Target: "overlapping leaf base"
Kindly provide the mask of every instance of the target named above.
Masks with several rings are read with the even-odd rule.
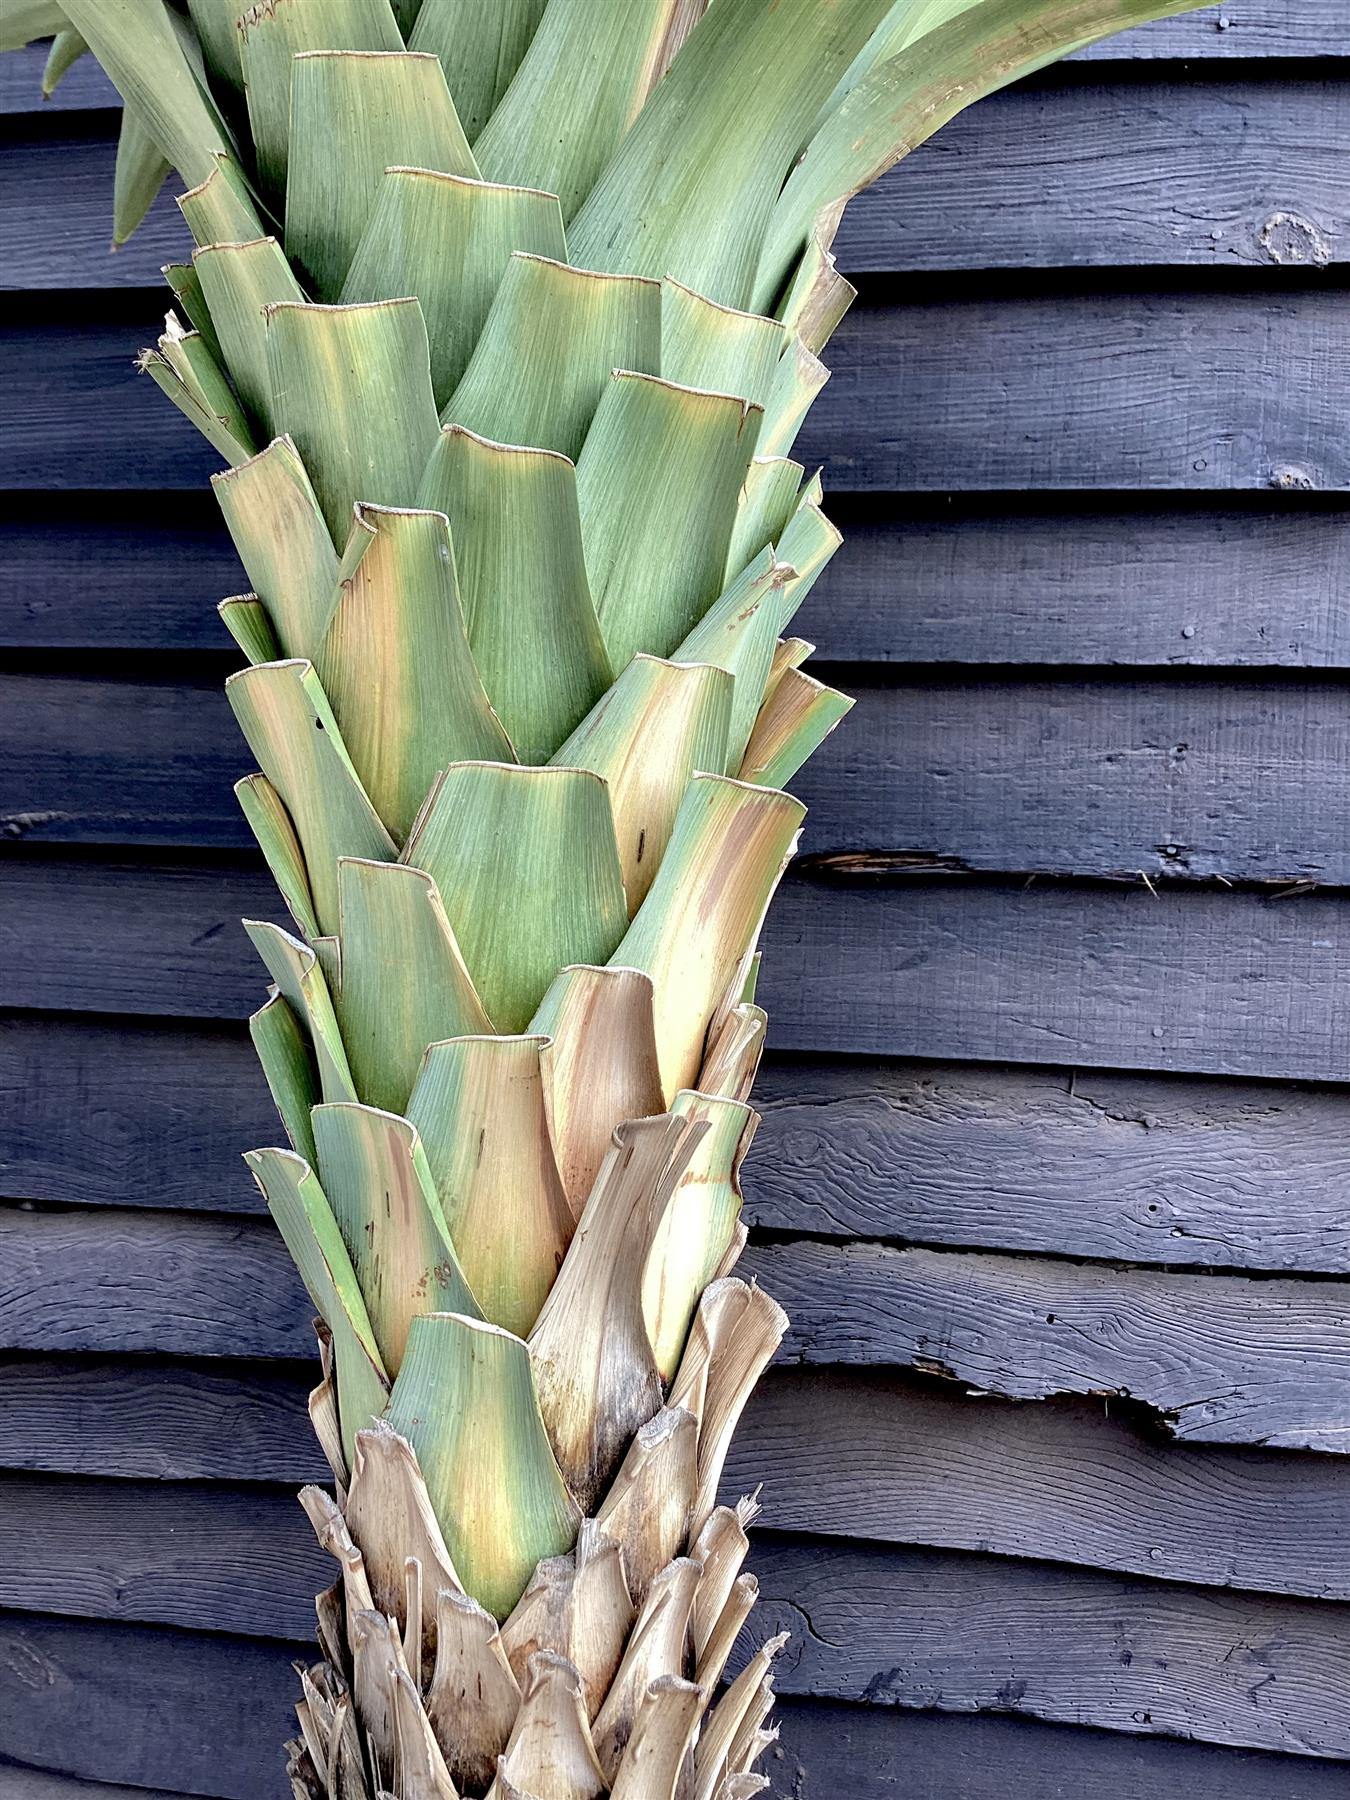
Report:
[[[729,1435],[787,1323],[774,1301],[730,1274],[743,1242],[738,1171],[756,1122],[748,1101],[766,1023],[753,1001],[756,937],[804,813],[783,787],[850,704],[809,677],[790,620],[837,543],[814,479],[786,455],[827,373],[818,356],[852,296],[828,250],[847,197],[975,97],[1093,37],[1169,9],[1145,0],[719,0],[568,0],[258,0],[27,0],[14,37],[58,30],[48,82],[91,46],[127,101],[116,194],[119,236],[134,226],[171,163],[192,187],[180,203],[199,249],[167,274],[178,307],[143,366],[230,465],[214,486],[253,589],[220,609],[247,661],[228,696],[259,766],[238,795],[294,923],[247,926],[274,984],[252,1032],[290,1143],[248,1158],[318,1310],[324,1375],[310,1407],[335,1483],[303,1500],[341,1575],[318,1605],[324,1663],[305,1673],[291,1781],[308,1800],[739,1800],[762,1789],[773,1643],[713,1700],[756,1586],[741,1570],[754,1503],[716,1504]]]

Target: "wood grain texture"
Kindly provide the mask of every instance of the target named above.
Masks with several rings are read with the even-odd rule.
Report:
[[[249,1637],[303,1639],[313,1628],[315,1594],[331,1583],[333,1568],[292,1492],[202,1484],[124,1481],[112,1483],[11,1476],[0,1479],[0,1543],[6,1553],[0,1575],[0,1605],[45,1613],[228,1631]]]
[[[1342,149],[1350,134],[1350,89],[1322,81],[1208,83],[1134,80],[1115,86],[1024,85],[994,95],[954,121],[849,206],[836,243],[840,268],[851,274],[981,268],[1284,265],[1327,266],[1350,253],[1350,179]]]
[[[827,655],[844,661],[978,664],[1350,667],[1350,615],[1340,598],[1350,589],[1350,514],[1325,510],[1236,510],[1194,505],[1150,512],[1132,499],[1119,510],[1054,511],[1041,504],[1016,512],[968,499],[958,506],[939,500],[888,506],[885,518],[851,503],[841,514],[846,541],[798,616],[797,628]],[[94,606],[90,629],[103,631],[116,621]],[[36,574],[48,553],[38,548]]]
[[[741,1268],[782,1301],[793,1321],[783,1354],[790,1363],[916,1368],[1012,1398],[1107,1393],[1134,1400],[1179,1439],[1343,1452],[1350,1450],[1350,1283],[1189,1274],[1024,1257],[792,1241],[749,1248]],[[311,1351],[311,1307],[279,1238],[267,1221],[176,1213],[6,1209],[0,1216],[8,1283],[0,1299],[0,1349],[53,1353],[164,1354],[193,1357],[305,1358]]]
[[[7,508],[10,516],[0,521],[0,643],[7,647],[229,651],[229,639],[214,609],[221,597],[246,590],[246,578],[209,495],[195,501],[176,495],[165,519],[153,505],[137,504],[112,514],[85,516],[78,502],[52,516],[34,518],[22,502]]]
[[[761,1543],[754,1556],[762,1596],[748,1629],[749,1644],[784,1628],[794,1633],[779,1666],[780,1690],[905,1707],[1017,1712],[1070,1724],[1104,1725],[1123,1732],[1169,1732],[1210,1741],[1313,1755],[1350,1756],[1350,1725],[1343,1699],[1350,1676],[1350,1617],[1342,1607],[1193,1589],[1024,1563],[943,1553]]]
[[[759,1226],[811,1233],[1127,1260],[1350,1274],[1350,1091],[1106,1074],[796,1058],[766,1067],[756,1096],[765,1118],[744,1175],[750,1219]]]
[[[865,1371],[785,1369],[771,1371],[750,1401],[729,1458],[721,1492],[728,1503],[763,1483],[763,1526],[777,1530],[1033,1558],[1197,1584],[1327,1599],[1350,1599],[1350,1473],[1339,1459],[1246,1448],[1165,1444],[1122,1419],[1120,1403],[1084,1399],[1027,1406],[972,1398]],[[115,1501],[111,1534],[140,1532],[131,1549],[144,1563],[143,1582],[160,1579],[145,1537],[180,1487],[188,1496],[178,1530],[210,1504],[221,1508],[223,1554],[237,1555],[243,1520],[293,1536],[292,1513],[255,1512],[259,1484],[328,1480],[304,1410],[313,1370],[158,1360],[153,1370],[126,1359],[12,1357],[0,1363],[0,1465],[29,1472],[29,1483],[15,1477],[13,1521],[48,1506],[57,1555],[36,1558],[18,1542],[3,1566],[39,1562],[22,1580],[53,1580],[52,1563],[90,1554],[103,1492]],[[68,1569],[53,1610],[81,1610]],[[116,1495],[133,1490],[148,1497],[141,1524]],[[234,1512],[231,1492],[205,1483],[248,1483]],[[275,1624],[246,1625],[236,1610],[230,1628],[275,1630]]]
[[[1350,92],[1323,81],[1189,83],[1172,80],[1101,85],[1024,85],[996,95],[957,119],[852,204],[836,245],[841,269],[853,273],[1042,267],[1298,265],[1321,267],[1346,260],[1350,245],[1350,183],[1340,151],[1350,130]],[[108,251],[115,133],[109,120],[71,121],[58,139],[49,132],[10,146],[0,220],[8,250],[0,287],[17,290],[153,286],[165,262],[182,260],[192,245],[169,186],[131,242],[114,256]]]
[[[775,1714],[781,1730],[780,1744],[764,1763],[777,1794],[796,1800],[837,1800],[842,1793],[863,1800],[1175,1800],[1341,1800],[1346,1772],[1337,1764],[1156,1737],[1133,1736],[996,1715],[953,1715],[798,1700],[780,1704]]]
[[[765,1119],[743,1174],[749,1219],[761,1227],[819,1235],[1270,1270],[1350,1273],[1350,1090],[1285,1084],[771,1055],[755,1092]],[[31,1015],[0,1019],[0,1089],[7,1121],[0,1163],[0,1196],[14,1200],[258,1213],[263,1205],[238,1153],[275,1135],[276,1119],[252,1050],[241,1030]]]
[[[1350,1676],[1350,1615],[1327,1604],[1135,1581],[1037,1564],[916,1551],[780,1541],[760,1535],[750,1559],[763,1593],[748,1643],[784,1628],[794,1633],[780,1666],[781,1692],[975,1712],[995,1708],[1117,1729],[1177,1730],[1216,1742],[1310,1754],[1350,1755],[1350,1734],[1336,1686]],[[329,1580],[330,1566],[293,1496],[204,1488],[12,1481],[5,1482],[5,1518],[32,1532],[45,1518],[46,1554],[0,1573],[0,1598],[34,1610],[183,1626],[205,1619],[247,1636],[302,1638],[312,1618],[312,1595]],[[6,1549],[16,1551],[24,1539],[5,1530]],[[1260,1674],[1274,1678],[1251,1694]]]
[[[1237,687],[1201,679],[1087,681],[1077,672],[1051,680],[982,680],[968,673],[902,682],[854,681],[858,704],[845,730],[835,733],[793,784],[812,812],[803,844],[810,855],[892,850],[974,870],[1096,875],[1135,872],[1186,878],[1246,880],[1312,879],[1342,886],[1350,881],[1350,845],[1339,823],[1350,811],[1350,688],[1327,684],[1305,689],[1253,681]]]
[[[191,1794],[226,1800],[282,1800],[286,1790],[276,1746],[293,1727],[289,1701],[296,1688],[291,1659],[312,1655],[309,1644],[270,1644],[217,1635],[13,1614],[0,1618],[0,1745],[20,1760],[143,1783],[171,1780]],[[778,1702],[785,1754],[770,1765],[780,1790],[804,1800],[829,1800],[857,1772],[849,1792],[877,1800],[1043,1800],[1149,1800],[1183,1792],[1192,1800],[1327,1800],[1343,1792],[1345,1770],[1330,1762],[1048,1725],[1028,1717],[968,1716],[811,1703],[789,1696]]]
[[[1076,53],[1073,60],[1101,60],[1268,56],[1272,57],[1345,56],[1345,38],[1339,0],[1239,0],[1235,3],[1206,7],[1193,13],[1144,25]]]
[[[762,1383],[733,1444],[722,1489],[731,1498],[763,1482],[764,1527],[842,1539],[853,1538],[1047,1560],[1177,1581],[1337,1600],[1350,1599],[1350,1469],[1338,1458],[1162,1442],[1121,1419],[1119,1405],[1100,1400],[1021,1405],[917,1388],[892,1376],[870,1377],[858,1371],[784,1369]]]
[[[1344,296],[1312,288],[1300,293],[1018,294],[893,306],[861,306],[846,318],[829,347],[833,378],[814,407],[794,453],[807,463],[822,463],[828,483],[868,491],[1128,488],[1153,491],[1296,487],[1341,491],[1350,486],[1350,443],[1344,430],[1341,399],[1350,381],[1350,343],[1343,329]]]
[[[1350,1018],[1338,1000],[1350,979],[1350,913],[1337,899],[1318,894],[1266,900],[1235,892],[1063,887],[947,882],[824,882],[797,876],[787,879],[767,920],[762,992],[777,1049],[1093,1065],[1340,1081],[1350,1076]],[[261,1003],[265,987],[238,920],[279,915],[279,902],[263,871],[247,866],[115,864],[44,856],[13,858],[0,891],[0,1008],[118,1013],[139,1017],[239,1019]]]
[[[1181,504],[1159,512],[1124,496],[1113,510],[1059,510],[1026,498],[1015,511],[972,498],[871,502],[831,497],[846,541],[797,616],[796,628],[833,660],[849,663],[913,663],[1350,668],[1350,613],[1340,599],[1350,588],[1350,512],[1289,497],[1278,508]],[[169,516],[123,517],[93,496],[80,496],[35,519],[26,497],[0,510],[0,646],[28,649],[230,650],[215,602],[247,584],[209,497],[175,497]]]
[[[946,883],[830,887],[797,880],[785,884],[766,929],[762,997],[774,1021],[773,1040],[780,1048],[937,1057],[1079,1062],[1108,1066],[1341,1080],[1350,1074],[1350,1020],[1331,998],[1350,975],[1350,920],[1341,901],[1323,896],[1268,900],[1219,891],[1153,894],[1145,888],[1088,889]]]
[[[1350,1451],[1350,1283],[1169,1272],[1056,1260],[847,1244],[792,1243],[751,1247],[745,1265],[786,1307],[793,1321],[784,1355],[813,1364],[907,1365],[1007,1397],[1029,1399],[1059,1394],[1114,1394],[1146,1406],[1178,1440],[1257,1444],[1342,1453]]]
[[[1344,432],[1341,397],[1350,378],[1350,346],[1341,327],[1345,296],[1320,286],[1274,292],[1019,294],[859,307],[844,321],[830,347],[834,376],[814,408],[796,453],[824,466],[828,484],[873,492],[1015,489],[1192,491],[1350,488],[1350,445]],[[133,364],[148,327],[92,323],[18,326],[0,340],[0,372],[12,399],[0,428],[0,490],[198,489],[220,461]]]
[[[328,1465],[308,1424],[306,1397],[313,1383],[314,1365],[156,1358],[152,1364],[124,1357],[9,1355],[0,1362],[0,1467],[33,1472],[161,1482],[225,1482],[299,1485],[328,1480]]]
[[[313,1654],[309,1643],[292,1645],[225,1636],[11,1613],[0,1616],[0,1754],[22,1765],[129,1786],[172,1786],[190,1796],[224,1800],[281,1800],[290,1793],[279,1745],[294,1731],[293,1703],[299,1688],[291,1662]]]
[[[1323,681],[1219,683],[1208,677],[1085,681],[1079,673],[1049,679],[979,679],[967,673],[904,679],[854,670],[844,678],[858,701],[854,712],[792,783],[811,811],[802,848],[811,856],[881,854],[899,866],[1092,876],[1138,873],[1202,880],[1350,883],[1350,687]],[[30,841],[249,849],[253,841],[231,790],[253,764],[217,680],[148,682],[95,675],[0,674],[0,830]]]
[[[103,1782],[88,1782],[62,1775],[56,1775],[0,1760],[0,1800],[187,1800],[186,1796],[157,1788],[152,1791],[142,1786],[131,1789],[123,1785],[111,1786]]]

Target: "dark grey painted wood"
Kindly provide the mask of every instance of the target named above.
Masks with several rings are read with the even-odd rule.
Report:
[[[754,1555],[762,1599],[748,1628],[749,1643],[785,1628],[794,1634],[780,1665],[781,1690],[905,1707],[1022,1713],[1063,1723],[1105,1725],[1122,1732],[1169,1732],[1209,1741],[1308,1754],[1350,1756],[1350,1722],[1343,1701],[1350,1674],[1350,1615],[1326,1603],[1277,1601],[996,1559],[953,1554],[765,1543]]]
[[[1122,1420],[1120,1403],[1086,1400],[1027,1406],[919,1388],[901,1378],[855,1370],[774,1370],[755,1392],[733,1443],[721,1491],[728,1502],[762,1484],[765,1528],[1028,1557],[1176,1581],[1327,1599],[1350,1599],[1350,1473],[1339,1459],[1231,1447],[1164,1444]],[[0,1362],[0,1464],[30,1474],[0,1483],[0,1535],[9,1530],[15,1553],[4,1555],[15,1603],[127,1617],[162,1577],[148,1536],[168,1528],[178,1491],[187,1496],[176,1530],[181,1538],[206,1507],[220,1507],[222,1555],[235,1556],[248,1528],[295,1538],[292,1511],[257,1510],[257,1487],[232,1492],[200,1483],[297,1483],[329,1479],[304,1409],[313,1371],[158,1361],[152,1369],[128,1360],[32,1357]],[[103,1541],[102,1496],[110,1496],[108,1543],[126,1542],[136,1576],[119,1577],[110,1602],[102,1558],[88,1584],[71,1573]],[[223,1622],[238,1630],[279,1630],[250,1589]],[[21,1541],[26,1519],[50,1517],[51,1547],[37,1566]],[[56,1580],[58,1598],[40,1601],[32,1584]],[[190,1536],[194,1556],[212,1537],[205,1529]],[[124,1495],[144,1498],[143,1516]],[[133,1616],[179,1617],[160,1610]]]
[[[187,1800],[181,1793],[171,1794],[159,1787],[152,1791],[139,1785],[133,1789],[123,1785],[111,1786],[102,1782],[87,1782],[64,1775],[56,1775],[6,1762],[0,1762],[0,1800]]]
[[[308,1359],[314,1352],[313,1309],[277,1233],[266,1220],[114,1212],[54,1213],[7,1209],[0,1213],[6,1280],[0,1299],[0,1349],[32,1351]]]
[[[275,1746],[294,1729],[290,1701],[297,1688],[290,1661],[310,1654],[306,1645],[266,1644],[217,1635],[10,1614],[1,1619],[0,1746],[27,1759],[139,1782],[172,1780],[192,1794],[235,1800],[282,1800],[287,1791]],[[809,1800],[828,1800],[850,1779],[849,1793],[879,1800],[1045,1800],[1151,1800],[1183,1792],[1193,1800],[1329,1800],[1343,1791],[1345,1770],[1334,1763],[1050,1725],[1025,1717],[975,1717],[806,1703],[790,1697],[779,1702],[785,1756],[769,1764],[780,1791]]]
[[[0,1360],[0,1466],[37,1473],[108,1477],[175,1484],[193,1482],[288,1484],[328,1481],[329,1469],[307,1420],[306,1397],[314,1382],[314,1362],[282,1366],[260,1362],[193,1361],[160,1357],[153,1359],[31,1355],[10,1355]],[[1236,1452],[1203,1452],[1228,1458]]]
[[[1155,265],[1325,265],[1343,260],[1350,248],[1350,185],[1343,150],[1350,133],[1350,88],[1321,81],[1202,83],[1169,80],[1102,86],[1025,86],[994,95],[956,120],[850,205],[835,245],[841,269],[851,274],[908,270]]]
[[[1339,1081],[1350,1075],[1350,1018],[1339,1000],[1350,980],[1350,915],[1338,899],[1316,894],[1264,901],[1235,891],[913,882],[821,882],[793,876],[785,882],[766,924],[761,990],[778,1049],[989,1060],[1042,1061]],[[240,1018],[262,1002],[266,986],[238,922],[241,916],[280,917],[279,901],[262,870],[242,866],[109,864],[43,857],[14,859],[0,888],[0,1007],[187,1018]]]
[[[780,1371],[758,1389],[729,1455],[722,1491],[729,1500],[763,1482],[764,1527],[1047,1560],[1179,1581],[1343,1600],[1350,1597],[1350,1469],[1338,1458],[1158,1442],[1120,1419],[1120,1406],[1104,1400],[1025,1405],[917,1389],[891,1376],[869,1378],[856,1371]]]
[[[1020,294],[855,308],[830,346],[834,377],[816,404],[798,450],[804,461],[823,463],[830,485],[878,492],[1013,489],[1193,491],[1350,488],[1350,452],[1342,417],[1350,354],[1342,328],[1345,296],[1320,286],[1282,292]],[[220,461],[133,364],[151,323],[146,325],[28,326],[9,331],[0,345],[0,377],[9,383],[10,405],[0,426],[0,489],[197,489]]]
[[[1032,86],[1007,90],[954,121],[850,207],[836,245],[841,269],[851,273],[1041,267],[1300,265],[1319,267],[1345,260],[1350,239],[1350,187],[1341,150],[1350,132],[1350,90],[1322,81],[1188,83],[1171,80],[1110,86]],[[169,186],[131,242],[114,256],[108,249],[115,130],[108,123],[71,120],[69,133],[19,141],[7,151],[7,180],[0,215],[8,251],[0,286],[21,290],[148,286],[157,282],[162,263],[184,259],[192,244]]]
[[[975,870],[1101,875],[1128,872],[1235,880],[1310,879],[1342,885],[1350,881],[1350,845],[1340,822],[1350,813],[1350,687],[1211,683],[1207,680],[1087,681],[1077,672],[1051,680],[981,680],[968,673],[901,683],[855,682],[856,711],[793,783],[811,811],[802,846],[809,855],[893,850]]]
[[[1350,1273],[1350,1091],[1074,1072],[795,1059],[766,1067],[756,1094],[765,1119],[744,1174],[749,1217],[758,1225],[826,1236],[855,1236],[1170,1263]]]
[[[1146,1406],[1177,1439],[1350,1452],[1350,1283],[1183,1273],[1045,1259],[847,1244],[792,1243],[750,1248],[744,1267],[782,1301],[793,1321],[784,1356],[815,1364],[907,1365],[1007,1397],[1031,1399],[1060,1394],[1115,1394]]]
[[[801,848],[810,857],[885,855],[894,865],[1095,876],[1134,873],[1190,879],[1350,884],[1350,840],[1342,823],[1350,813],[1350,686],[1246,681],[1238,685],[1174,675],[1162,680],[976,679],[970,674],[902,680],[853,672],[856,710],[792,784],[811,810]],[[216,679],[179,683],[36,674],[0,676],[0,829],[30,841],[248,849],[253,842],[231,789],[253,764]]]
[[[1186,505],[1158,512],[1122,502],[1116,510],[1009,509],[943,499],[866,506],[834,500],[846,543],[800,611],[793,628],[840,662],[1350,668],[1350,513],[1296,505],[1275,510]],[[12,501],[0,523],[0,645],[30,649],[232,650],[214,609],[218,599],[247,585],[209,498],[177,497],[150,517],[113,517],[91,499],[76,500],[35,521],[26,501]]]
[[[40,88],[47,52],[46,43],[32,45],[0,57],[0,114],[41,114],[51,112],[76,112],[121,106],[120,97],[93,57],[85,56],[71,69],[50,100],[43,100]]]
[[[992,1714],[957,1715],[800,1701],[780,1704],[775,1715],[781,1729],[780,1744],[763,1765],[774,1781],[773,1794],[794,1800],[836,1800],[843,1793],[861,1800],[1182,1800],[1328,1800],[1343,1793],[1346,1772],[1340,1765],[1255,1752],[1242,1752],[1168,1738],[1131,1737]]]
[[[234,1632],[245,1636],[302,1639],[313,1627],[315,1594],[330,1584],[337,1570],[320,1546],[293,1493],[193,1483],[112,1482],[7,1477],[0,1481],[0,1544],[6,1552],[0,1574],[0,1604],[29,1611]]]
[[[1337,511],[1239,511],[1200,506],[1163,512],[1138,510],[1018,511],[936,500],[889,508],[886,518],[842,512],[845,544],[810,596],[793,627],[830,657],[851,661],[1071,665],[1350,666],[1350,612],[1341,599],[1350,588],[1350,515]]]
[[[1142,886],[1092,890],[946,883],[839,886],[786,882],[766,929],[762,997],[774,1020],[773,1041],[782,1048],[1030,1061],[1050,1060],[1214,1073],[1340,1079],[1350,1073],[1350,1020],[1332,997],[1350,974],[1350,923],[1340,901],[1318,895],[1264,901],[1223,891],[1153,893]]]
[[[1049,1070],[771,1056],[755,1090],[765,1119],[743,1174],[749,1220],[775,1230],[1177,1264],[1314,1272],[1350,1272],[1350,1089]],[[251,1050],[241,1032],[32,1015],[0,1019],[0,1089],[7,1111],[0,1197],[48,1202],[258,1212],[262,1204],[238,1151],[276,1135],[277,1122]]]
[[[9,518],[0,523],[0,644],[11,647],[230,651],[231,643],[214,610],[221,597],[247,589],[246,579],[210,497],[204,494],[197,502],[176,494],[164,509],[140,502],[112,516],[83,517],[77,503],[58,514],[33,519],[22,501],[8,505]]]
[[[1345,34],[1337,0],[1239,0],[1234,4],[1222,4],[1136,28],[1077,53],[1073,60],[1151,59],[1260,56],[1289,57],[1345,54]]]
[[[1337,293],[1312,289],[1298,293],[1026,294],[858,308],[843,321],[829,349],[834,376],[813,409],[796,452],[807,463],[822,463],[829,483],[864,490],[1088,489],[1101,486],[1147,490],[1267,489],[1273,485],[1343,490],[1350,486],[1350,443],[1344,430],[1342,397],[1350,380],[1350,345],[1342,328],[1346,299]]]
[[[0,1616],[0,1753],[18,1763],[116,1784],[173,1786],[188,1795],[235,1800],[290,1800],[280,1745],[295,1732],[294,1702],[300,1690],[291,1662],[313,1654],[307,1646],[14,1613]]]
[[[792,1363],[912,1367],[1014,1398],[1111,1392],[1152,1410],[1165,1430],[1187,1440],[1350,1452],[1350,1283],[1180,1273],[1037,1258],[794,1241],[750,1247],[741,1268],[782,1300],[793,1320],[782,1355]],[[309,1353],[311,1308],[279,1239],[266,1220],[105,1209],[57,1213],[10,1209],[0,1214],[9,1280],[0,1300],[0,1350],[301,1358]]]

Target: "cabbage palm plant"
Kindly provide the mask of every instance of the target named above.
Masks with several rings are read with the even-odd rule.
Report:
[[[338,1575],[316,1604],[322,1660],[304,1674],[289,1779],[304,1799],[739,1800],[764,1788],[774,1639],[716,1696],[757,1585],[742,1569],[754,1501],[718,1501],[729,1435],[788,1322],[771,1296],[732,1273],[745,1238],[738,1173],[757,1121],[748,1101],[767,1021],[754,1001],[757,933],[803,819],[785,785],[850,704],[807,674],[792,617],[838,543],[815,478],[788,454],[826,372],[820,354],[852,297],[829,248],[847,198],[980,95],[1100,35],[1182,6],[1146,0],[296,0],[17,0],[6,43],[53,33],[49,85],[88,47],[125,97],[115,191],[116,236],[131,231],[172,168],[196,252],[167,273],[175,305],[142,367],[219,452],[215,491],[253,590],[219,608],[246,662],[226,690],[258,769],[236,791],[291,918],[246,925],[273,985],[250,1028],[289,1142],[246,1158],[314,1302],[322,1372],[309,1406],[333,1479],[301,1498]]]

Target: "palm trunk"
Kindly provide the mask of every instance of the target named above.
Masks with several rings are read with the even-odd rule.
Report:
[[[786,454],[827,373],[818,356],[852,296],[829,252],[846,198],[976,97],[1094,37],[1181,5],[1138,0],[715,0],[476,0],[262,0],[236,21],[236,0],[27,0],[12,36],[58,31],[49,80],[91,46],[127,101],[116,194],[118,236],[132,229],[172,164],[198,252],[168,274],[178,309],[143,365],[230,465],[215,488],[253,589],[220,608],[248,663],[227,690],[259,769],[237,791],[293,922],[247,926],[274,985],[251,1030],[290,1144],[247,1158],[314,1301],[323,1370],[310,1409],[334,1482],[301,1498],[339,1577],[317,1603],[322,1662],[303,1674],[290,1780],[307,1799],[739,1800],[764,1788],[774,1639],[714,1698],[757,1588],[742,1568],[755,1501],[717,1504],[730,1433],[788,1323],[773,1299],[731,1273],[745,1239],[738,1172],[757,1120],[748,1103],[767,1021],[753,999],[757,934],[804,814],[783,787],[850,705],[805,674],[791,619],[838,542],[814,479]]]

